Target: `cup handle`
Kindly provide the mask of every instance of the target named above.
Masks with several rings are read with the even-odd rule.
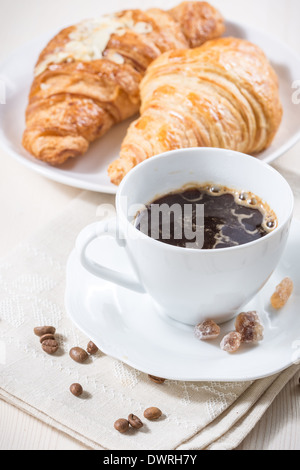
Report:
[[[136,270],[127,249],[127,242],[123,236],[122,240],[118,235],[116,238],[116,219],[111,219],[106,221],[93,223],[82,230],[77,239],[76,244],[76,250],[79,255],[82,266],[89,272],[94,275],[103,279],[121,286],[139,293],[145,293],[145,290],[141,283],[136,280],[132,274],[120,272],[104,266],[94,261],[89,257],[87,255],[86,251],[91,242],[96,239],[105,236],[110,236],[114,238],[116,243],[124,249],[125,249],[132,265],[136,273]]]

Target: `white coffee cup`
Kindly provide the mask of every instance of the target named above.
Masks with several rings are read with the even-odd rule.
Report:
[[[288,238],[293,212],[294,198],[290,187],[284,178],[270,166],[253,157],[228,150],[208,148],[195,148],[172,151],[152,158],[138,165],[124,178],[118,190],[116,200],[117,224],[120,235],[115,241],[126,250],[136,273],[136,277],[102,266],[88,257],[86,251],[89,244],[97,237],[115,235],[113,224],[106,222],[95,223],[84,229],[77,239],[77,249],[83,266],[92,274],[137,292],[144,292],[152,297],[154,304],[154,315],[156,308],[170,317],[185,324],[194,325],[207,319],[213,319],[220,324],[232,318],[253,298],[266,283],[277,266],[283,253]],[[134,225],[134,216],[139,205],[152,202],[157,195],[164,195],[171,191],[177,190],[189,183],[202,184],[207,182],[253,193],[268,203],[278,218],[278,227],[263,238],[244,245],[221,249],[200,250],[176,247],[161,242],[149,237],[138,230]]]

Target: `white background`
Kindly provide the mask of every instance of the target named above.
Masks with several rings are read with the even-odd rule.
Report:
[[[0,198],[1,204],[0,257],[4,256],[18,243],[54,217],[75,197],[79,194],[80,190],[49,181],[22,166],[0,150]],[[121,9],[134,8],[147,8],[153,6],[167,8],[176,4],[176,0],[111,0],[107,2],[102,0],[0,0],[0,62],[21,44],[49,30],[56,30],[86,18]],[[212,0],[213,5],[219,8],[227,19],[248,23],[266,31],[281,39],[300,54],[300,0],[292,0]],[[277,398],[264,417],[240,447],[242,449],[300,449],[299,403],[300,389],[297,376]],[[82,449],[81,445],[4,402],[0,402],[0,449]],[[300,143],[276,162],[277,169],[285,169],[296,172],[300,175]]]

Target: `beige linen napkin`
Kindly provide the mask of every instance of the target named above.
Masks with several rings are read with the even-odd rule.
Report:
[[[255,425],[280,391],[299,369],[296,365],[275,376],[253,382],[234,383],[204,382],[191,383],[168,381],[161,385],[150,382],[146,375],[100,352],[85,364],[78,364],[70,359],[68,352],[71,347],[78,346],[85,348],[89,339],[74,326],[66,314],[64,306],[65,266],[77,235],[84,226],[96,220],[98,204],[113,203],[114,197],[84,192],[63,211],[63,213],[28,241],[23,243],[0,264],[0,398],[12,404],[95,449],[139,449],[152,450],[235,449]],[[159,406],[165,415],[157,422],[148,422],[139,432],[132,430],[123,436],[113,429],[114,420],[132,413],[142,417],[143,410],[149,406]],[[56,355],[49,356],[41,348],[38,337],[33,334],[33,327],[46,324],[55,325],[61,348]],[[75,382],[81,383],[85,391],[81,399],[70,395],[69,386]],[[299,176],[295,182],[290,174],[289,176],[297,198],[296,210],[300,216]]]

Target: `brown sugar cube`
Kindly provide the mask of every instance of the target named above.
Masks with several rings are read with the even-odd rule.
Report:
[[[224,337],[220,345],[221,349],[229,353],[234,353],[240,348],[241,344],[242,337],[241,337],[240,333],[235,332],[231,332]]]
[[[194,330],[194,334],[197,339],[206,341],[216,339],[220,334],[220,328],[215,322],[211,320],[207,320],[197,325]]]
[[[277,286],[275,291],[271,298],[271,304],[274,309],[278,310],[284,307],[292,294],[293,290],[294,287],[293,282],[290,278],[287,277]]]

